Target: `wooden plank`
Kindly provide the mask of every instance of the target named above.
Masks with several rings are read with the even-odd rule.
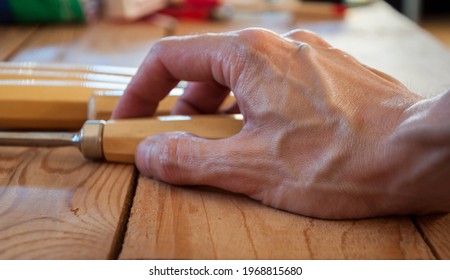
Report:
[[[79,26],[75,25],[65,26],[47,26],[40,28],[38,33],[29,40],[22,51],[10,59],[14,61],[57,62],[84,64],[111,65],[118,66],[128,66],[137,67],[142,61],[151,47],[157,40],[165,35],[165,31],[162,27],[157,27],[148,23],[122,24],[113,24],[100,22],[87,26]]]
[[[416,220],[416,224],[424,236],[425,239],[428,243],[436,257],[440,259],[450,259],[450,214],[443,214],[439,215],[421,216],[415,218]]]
[[[16,27],[0,26],[0,34],[2,34],[0,37],[0,61],[6,60],[17,51],[30,35],[35,31],[37,27],[33,26],[24,26]]]
[[[448,16],[442,15],[444,16],[433,16],[425,17],[425,18],[421,20],[420,25],[425,29],[436,37],[443,43],[450,47],[450,19]]]
[[[132,165],[111,164],[87,161],[75,148],[22,148],[0,147],[0,259],[96,259],[117,258],[134,188],[134,169]],[[163,29],[145,25],[146,34],[142,28],[133,33],[134,26],[122,27],[100,23],[94,26],[45,26],[36,31],[15,55],[10,58],[14,61],[61,62],[95,64],[106,62],[115,65],[135,66],[132,62],[140,59],[147,54],[147,47],[164,33]],[[135,35],[120,37],[127,31]],[[121,52],[126,54],[117,61],[114,57],[120,57]]]
[[[147,178],[140,177],[133,205],[123,248],[120,259],[432,259],[433,255],[410,220],[406,218],[392,218],[349,221],[330,221],[307,218],[264,206],[245,197],[216,190],[196,187],[176,187]]]
[[[0,147],[0,259],[103,259],[111,257],[115,249],[112,245],[114,240],[121,232],[119,222],[132,187],[133,166],[127,165],[110,164],[87,161],[75,148],[58,148],[54,149],[36,148],[16,148]]]
[[[78,25],[50,25],[48,26],[42,26],[24,43],[19,51],[9,58],[9,61],[19,61],[48,62],[64,62],[68,54],[68,46],[77,40],[85,31],[86,26]]]

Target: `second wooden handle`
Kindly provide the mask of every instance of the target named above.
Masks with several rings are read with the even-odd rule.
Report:
[[[110,119],[111,115],[119,100],[123,93],[122,91],[95,91],[92,95],[89,101],[88,106],[88,119],[95,120],[106,120]],[[170,115],[171,112],[180,96],[184,93],[184,89],[180,88],[174,88],[167,97],[161,100],[156,111],[154,115],[157,116]],[[218,111],[224,111],[236,102],[234,95],[228,95],[224,101]]]

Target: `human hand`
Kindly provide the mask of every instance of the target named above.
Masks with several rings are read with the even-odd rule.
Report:
[[[141,143],[136,152],[136,165],[142,173],[173,184],[192,185],[208,185],[243,194],[273,207],[304,215],[323,218],[358,218],[375,216],[450,211],[448,177],[445,173],[437,174],[432,181],[423,179],[436,166],[443,166],[449,170],[449,149],[439,158],[430,158],[428,148],[411,140],[414,135],[414,125],[425,119],[414,117],[425,109],[424,101],[390,76],[365,66],[347,54],[334,48],[314,34],[299,30],[281,36],[265,30],[251,29],[230,33],[166,38],[154,46],[131,82],[113,114],[114,118],[152,116],[158,104],[180,80],[190,81],[190,85],[173,110],[173,114],[215,113],[231,89],[238,103],[229,112],[241,112],[244,118],[244,126],[239,134],[224,140],[207,140],[185,133],[168,133],[150,137]]]

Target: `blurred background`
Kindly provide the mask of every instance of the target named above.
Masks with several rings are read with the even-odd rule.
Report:
[[[316,1],[280,0],[63,0],[0,0],[0,20],[3,24],[20,23],[55,22],[92,22],[100,18],[117,22],[132,22],[145,20],[158,21],[170,28],[178,19],[184,19],[210,21],[222,21],[231,20],[236,12],[244,10],[257,12],[268,11],[294,11],[303,9],[302,16],[315,10],[305,6],[321,2],[332,2],[336,4],[340,3],[347,6],[354,6],[367,4],[376,1],[370,0]],[[430,0],[385,0],[394,8],[430,32],[446,44],[450,44],[450,1]],[[322,17],[323,13],[318,12]]]
[[[334,46],[347,52],[363,63],[393,76],[415,91],[427,96],[449,88],[450,58],[449,54],[450,38],[450,1],[428,0],[331,0],[325,1],[301,0],[0,0],[0,60],[5,62],[24,63],[30,62],[43,63],[99,65],[127,67],[138,67],[154,43],[165,36],[198,34],[208,32],[226,32],[251,27],[262,27],[281,34],[297,28],[307,29],[317,33]]]
[[[449,45],[450,45],[450,1],[434,0],[387,0],[387,2],[399,11],[421,25],[422,27],[430,32],[439,39]]]

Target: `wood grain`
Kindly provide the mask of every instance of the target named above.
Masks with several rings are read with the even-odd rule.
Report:
[[[425,239],[433,251],[434,254],[440,259],[450,259],[450,214],[442,214],[440,215],[420,216],[415,218],[417,226],[424,236]]]
[[[0,26],[0,61],[6,60],[15,53],[37,28],[36,26],[24,26],[16,27]]]
[[[69,48],[79,40],[79,39],[86,31],[86,27],[82,25],[50,25],[48,26],[42,26],[35,32],[30,37],[21,47],[19,51],[9,58],[8,61],[19,61],[26,62],[30,61],[35,62],[66,62],[70,57],[70,52]]]
[[[0,147],[0,259],[99,259],[116,258],[119,250],[129,208],[129,200],[133,194],[134,168],[130,165],[111,164],[88,161],[74,148],[22,148]],[[133,26],[119,27],[103,24],[94,26],[56,25],[39,27],[9,60],[22,61],[69,63],[83,63],[97,65],[102,62],[114,64],[119,61],[125,66],[133,67],[130,57],[134,54],[137,60],[146,55],[148,47],[162,35],[165,31],[148,24],[137,29],[137,33],[132,33]],[[139,48],[133,43],[133,39],[138,42]],[[105,73],[104,69],[94,72]],[[134,36],[124,36],[129,32]]]
[[[136,67],[142,62],[153,43],[165,35],[165,30],[154,26],[148,23],[122,24],[111,24],[101,22],[87,26],[47,26],[40,28],[38,34],[31,37],[21,52],[10,59],[14,61],[57,62],[83,64],[91,64]]]
[[[140,177],[123,248],[120,258],[125,259],[429,259],[433,256],[411,221],[407,218],[392,218],[351,221],[330,221],[307,218],[264,206],[245,197],[210,189],[195,187],[176,187],[147,178]]]
[[[13,148],[1,147],[0,152],[0,259],[108,259],[113,249],[112,242],[121,229],[119,222],[126,203],[126,197],[131,192],[133,166],[91,162],[84,159],[75,148],[57,148],[53,149],[37,148]]]
[[[410,259],[448,258],[448,216],[422,217],[415,220],[420,233],[408,217],[350,221],[327,221],[307,218],[270,208],[244,197],[204,187],[176,187],[140,176],[120,259]],[[121,234],[128,211],[127,202],[133,191],[133,168],[129,166],[85,161],[76,149],[68,148],[47,149],[1,147],[0,152],[0,259],[82,259],[115,258],[121,245]],[[402,79],[411,75],[416,89],[430,86],[431,96],[448,83],[448,53],[435,45],[432,38],[422,33],[390,12],[383,3],[354,10],[343,23],[324,23],[315,29],[332,41],[347,46],[353,55],[369,62],[376,49],[383,49],[383,54],[377,56],[374,67],[379,65]],[[135,25],[115,27],[101,23],[88,29],[83,26],[48,26],[40,28],[25,41],[19,40],[20,49],[14,51],[7,56],[16,61],[61,62],[137,66],[145,55],[149,47],[160,35],[159,31],[151,31],[149,25],[142,24],[133,31]],[[202,23],[179,24],[177,34],[226,31],[255,25],[244,21],[235,23],[206,25]],[[292,28],[290,18],[284,24],[282,18],[279,28],[268,20],[258,26],[270,27],[280,33]],[[371,7],[375,7],[375,18],[370,12]]]
[[[445,15],[439,16],[432,15],[424,18],[421,20],[420,25],[434,36],[435,36],[443,43],[450,47],[450,19],[448,16],[448,12],[447,14],[447,18]]]

